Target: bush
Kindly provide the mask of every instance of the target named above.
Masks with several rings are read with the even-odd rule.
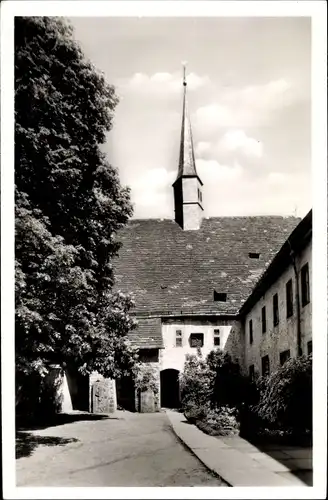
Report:
[[[258,404],[253,408],[260,418],[270,429],[281,430],[294,434],[301,435],[312,430],[312,356],[310,355],[290,359],[281,367],[264,380],[259,380],[260,390],[260,399]]]
[[[191,423],[196,424],[207,416],[210,410],[210,408],[208,404],[203,405],[201,406],[196,403],[192,401],[189,401],[189,402],[185,404],[183,409],[186,419]]]
[[[219,350],[214,350],[209,353],[206,360],[209,369],[213,374],[213,382],[211,398],[211,402],[213,407],[227,406],[233,408],[238,408],[243,402],[244,404],[247,394],[247,390],[248,378],[242,375],[239,364],[233,361],[230,355]]]
[[[159,377],[157,369],[153,365],[144,363],[138,363],[134,369],[133,374],[134,372],[134,381],[135,387],[138,391],[143,392],[149,390],[151,390],[155,395],[158,394],[159,387],[159,383],[158,378]]]
[[[223,436],[233,435],[238,434],[239,430],[239,425],[237,421],[234,409],[226,406],[221,407],[216,409],[211,409],[206,416],[206,417],[196,423],[200,430],[210,435]]]
[[[200,354],[196,355],[187,355],[184,367],[184,371],[180,374],[180,381],[181,401],[183,410],[187,408],[190,405],[196,407],[201,407],[209,404],[213,390],[214,373],[210,370],[208,365],[205,360],[203,360]]]
[[[180,383],[182,399],[182,405],[184,414],[189,422],[195,424],[204,432],[211,435],[229,435],[238,433],[239,429],[239,424],[236,417],[237,414],[236,407],[240,402],[244,394],[243,388],[245,384],[244,378],[240,373],[239,365],[233,362],[231,358],[228,354],[224,354],[221,350],[214,350],[207,356],[206,360],[202,359],[201,355],[187,355],[184,370],[180,377]]]

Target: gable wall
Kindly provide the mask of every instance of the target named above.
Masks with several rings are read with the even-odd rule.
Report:
[[[201,351],[204,359],[210,351],[216,348],[214,345],[214,329],[220,329],[220,347],[225,351],[230,353],[234,359],[238,359],[243,364],[244,347],[243,346],[243,335],[241,323],[235,320],[209,320],[198,318],[173,318],[169,319],[163,319],[162,324],[162,333],[164,348],[161,355],[160,366],[161,370],[172,368],[181,371],[183,371],[186,354],[197,354],[197,348],[190,347],[189,342],[190,333],[204,333],[204,345]],[[176,347],[176,330],[182,330],[182,347]]]

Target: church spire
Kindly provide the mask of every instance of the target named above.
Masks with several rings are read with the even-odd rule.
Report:
[[[188,112],[186,91],[187,87],[185,64],[183,64],[183,105],[180,150],[178,172],[177,178],[173,185],[175,209],[175,221],[185,230],[196,230],[200,228],[202,217],[203,208],[202,203],[202,182],[197,174],[195,160],[192,135],[191,125]]]
[[[183,63],[183,102],[182,123],[181,130],[180,151],[178,172],[177,179],[184,176],[197,176],[194,153],[191,124],[188,111],[188,107],[186,91],[187,91],[186,70],[186,63]]]

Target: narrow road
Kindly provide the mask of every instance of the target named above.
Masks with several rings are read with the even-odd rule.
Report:
[[[17,470],[17,486],[82,486],[102,487],[125,486],[143,487],[178,486],[224,486],[220,479],[212,475],[195,456],[185,449],[173,432],[165,413],[149,414],[134,414],[127,412],[117,412],[116,418],[93,420],[81,420],[36,431],[19,432],[20,444],[18,448]]]

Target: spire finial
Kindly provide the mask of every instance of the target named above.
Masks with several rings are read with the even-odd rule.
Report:
[[[183,71],[183,85],[185,86],[187,85],[186,78],[186,69],[187,61],[182,61]]]

